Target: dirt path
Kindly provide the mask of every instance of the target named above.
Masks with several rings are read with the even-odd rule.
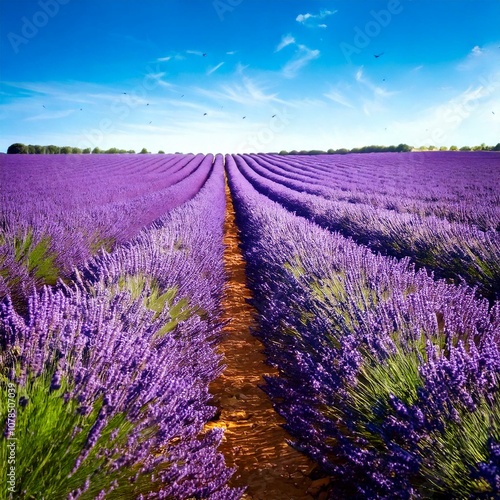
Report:
[[[237,231],[234,221],[234,210],[228,189],[226,185],[227,207],[225,225],[225,262],[230,281],[224,305],[225,317],[231,321],[225,329],[225,338],[221,346],[227,368],[222,376],[212,384],[211,391],[220,410],[220,417],[209,426],[225,428],[225,438],[220,448],[225,456],[228,465],[237,467],[231,486],[248,486],[243,499],[250,500],[310,500],[327,495],[321,491],[323,480],[310,478],[314,475],[314,464],[306,457],[289,446],[286,441],[290,436],[279,426],[284,421],[274,410],[267,396],[258,386],[264,383],[263,376],[275,374],[275,370],[265,364],[262,344],[250,334],[249,327],[252,323],[253,308],[244,300],[251,295],[245,283],[244,261],[239,248]]]

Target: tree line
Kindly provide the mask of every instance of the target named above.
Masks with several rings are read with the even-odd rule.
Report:
[[[400,152],[423,151],[500,151],[500,142],[495,146],[488,146],[483,143],[479,146],[470,147],[468,146],[459,147],[452,145],[449,149],[445,146],[440,147],[432,146],[422,146],[418,148],[415,148],[406,144],[400,144],[397,146],[392,145],[388,146],[371,145],[358,148],[346,149],[346,148],[322,150],[303,150],[299,151],[295,150],[289,151],[283,150],[278,153],[281,155],[309,155],[332,154],[364,153],[383,152]]]
[[[137,152],[132,149],[128,150],[115,148],[115,147],[104,150],[102,150],[98,147],[90,148],[82,148],[67,146],[62,147],[53,145],[42,146],[40,145],[27,145],[20,143],[14,143],[8,147],[7,154],[134,154]],[[150,152],[144,147],[140,152],[140,154],[146,154]],[[164,155],[164,151],[161,150],[157,152]]]

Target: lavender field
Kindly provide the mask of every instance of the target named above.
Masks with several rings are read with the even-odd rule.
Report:
[[[0,386],[2,401],[0,463],[7,463],[13,442],[17,465],[13,485],[16,498],[110,498],[237,499],[245,492],[230,485],[233,472],[218,449],[224,434],[221,429],[203,430],[215,413],[208,385],[224,371],[224,361],[217,348],[222,336],[222,300],[225,290],[223,231],[226,180],[230,188],[257,319],[254,335],[262,342],[268,362],[278,370],[278,376],[268,378],[264,389],[283,418],[294,447],[311,458],[331,480],[328,498],[496,498],[500,493],[500,154],[492,152],[414,152],[310,156],[264,154],[236,155],[7,155],[0,158]],[[1,500],[10,492],[2,488]]]

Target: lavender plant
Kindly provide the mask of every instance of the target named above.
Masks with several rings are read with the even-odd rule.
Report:
[[[247,262],[247,274],[259,315],[259,328],[255,333],[264,343],[269,361],[279,369],[279,376],[267,380],[266,390],[274,400],[276,409],[286,420],[286,428],[295,439],[294,446],[308,454],[335,478],[336,491],[331,491],[332,498],[425,498],[442,495],[453,495],[491,498],[498,490],[498,415],[500,308],[498,302],[490,308],[487,301],[476,299],[473,289],[437,281],[423,270],[416,272],[407,258],[400,261],[371,253],[368,249],[292,214],[256,191],[239,170],[244,159],[227,156],[226,163]]]
[[[401,213],[359,202],[357,192],[351,192],[348,184],[334,178],[330,183],[349,197],[347,201],[338,201],[338,194],[326,185],[316,186],[307,181],[308,173],[302,172],[301,177],[288,173],[289,166],[284,162],[280,164],[281,172],[279,176],[267,159],[256,155],[234,158],[242,172],[261,193],[282,204],[288,209],[314,221],[323,227],[350,237],[380,253],[397,257],[409,256],[419,267],[423,266],[435,272],[438,277],[453,279],[458,283],[465,279],[471,286],[477,286],[479,291],[490,300],[497,298],[500,288],[500,240],[496,227],[500,221],[498,199],[491,195],[484,200],[477,196],[469,204],[476,201],[479,206],[485,205],[497,214],[491,218],[487,231],[483,231],[475,225],[444,220],[435,215],[424,216],[414,213]],[[488,178],[493,186],[498,176],[498,170],[491,167]],[[368,164],[364,169],[371,172],[372,165]],[[393,195],[390,200],[398,199]]]
[[[9,298],[3,301],[0,311],[1,396],[15,386],[16,420],[12,428],[2,405],[0,423],[6,431],[0,440],[0,460],[6,464],[7,445],[14,432],[17,439],[15,497],[20,498],[174,498],[237,499],[243,491],[226,486],[233,471],[225,466],[223,456],[216,450],[223,435],[219,429],[203,432],[204,424],[214,415],[207,386],[224,368],[214,348],[221,334],[220,303],[224,280],[222,260],[222,228],[224,213],[224,183],[221,156],[209,165],[210,175],[202,190],[189,202],[167,213],[128,242],[109,253],[103,252],[73,272],[70,283],[59,282],[55,288],[44,287],[30,296],[28,314],[20,316]]]
[[[167,155],[161,158],[151,157],[134,160],[127,156],[110,159],[104,155],[53,159],[42,155],[29,155],[22,158],[2,158],[0,165],[0,181],[2,185],[0,196],[2,233],[0,237],[0,298],[5,297],[8,290],[17,306],[26,309],[27,298],[34,287],[39,288],[44,284],[54,285],[59,277],[67,281],[74,266],[82,264],[102,249],[109,251],[132,238],[141,230],[173,208],[191,199],[205,183],[212,166],[213,156]]]

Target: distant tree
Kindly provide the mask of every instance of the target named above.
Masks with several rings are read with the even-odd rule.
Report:
[[[492,151],[500,151],[500,143],[497,143],[496,146],[495,145],[492,149]]]
[[[288,152],[285,150],[281,150],[279,153],[279,155],[286,156],[284,155],[288,155]]]
[[[131,149],[132,150],[128,150],[127,153],[130,154],[135,154],[136,153],[135,150]]]
[[[102,153],[109,154],[116,154],[120,151],[117,148],[113,147],[114,148],[110,148],[104,151],[102,151]]]
[[[35,154],[46,154],[46,146],[36,145],[34,146],[35,150]]]
[[[347,154],[351,152],[347,149],[345,148],[342,148],[335,150],[335,154]]]
[[[141,149],[140,154],[147,154],[148,152],[146,148],[142,148],[142,151]]]
[[[72,148],[68,146],[63,146],[65,147],[61,147],[59,153],[62,154],[71,154],[72,152]]]
[[[439,151],[446,151],[449,149],[445,146],[441,146],[439,149]]]
[[[57,146],[53,145],[48,145],[46,148],[46,154],[59,154],[60,150],[61,149]]]
[[[85,148],[82,150],[82,154],[91,154],[91,148]]]
[[[30,154],[36,154],[36,151],[35,146],[30,144],[31,145],[27,145],[27,153]]]
[[[452,151],[458,151],[458,147],[455,145],[451,145],[453,146],[450,146],[449,150]]]
[[[27,154],[28,152],[28,147],[25,145],[21,143],[15,143],[11,145],[10,145],[7,150],[7,154]]]
[[[101,152],[100,148],[96,146],[92,151],[92,154],[100,154]]]
[[[396,151],[399,152],[410,152],[412,149],[412,147],[406,144],[402,143],[396,147]]]
[[[158,154],[164,154],[166,153],[162,150],[160,150],[159,149]]]
[[[463,151],[471,151],[471,148],[468,146],[463,146],[458,150]]]
[[[77,147],[73,147],[71,152],[73,153],[71,154],[80,154],[82,153],[82,149]]]
[[[433,151],[437,149],[436,146],[433,145],[429,145],[427,149],[430,151]]]

